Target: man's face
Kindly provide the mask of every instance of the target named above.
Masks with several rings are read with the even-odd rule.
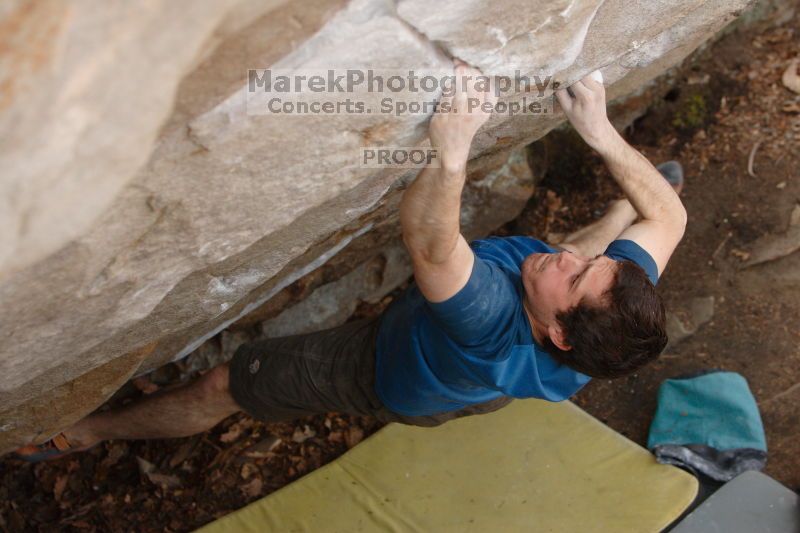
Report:
[[[607,256],[587,257],[565,251],[558,253],[537,253],[527,256],[521,265],[522,281],[526,293],[525,305],[535,321],[546,328],[553,326],[560,328],[556,319],[556,315],[577,305],[585,297],[590,301],[596,301],[600,306],[600,297],[611,287],[617,267],[617,262]]]

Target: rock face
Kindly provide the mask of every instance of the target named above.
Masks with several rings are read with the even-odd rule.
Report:
[[[737,16],[750,0],[627,3],[620,0],[441,2],[370,0],[157,0],[146,4],[11,0],[0,11],[0,236],[0,452],[49,434],[94,410],[129,378],[189,353],[206,339],[250,313],[276,317],[278,309],[297,302],[297,286],[322,284],[321,265],[343,280],[266,323],[270,335],[330,325],[350,309],[355,298],[374,302],[410,273],[398,239],[397,208],[403,186],[415,175],[413,170],[367,168],[354,164],[353,156],[363,146],[424,144],[427,114],[302,116],[249,115],[244,97],[249,67],[300,71],[317,68],[423,69],[435,73],[449,73],[451,56],[457,56],[494,74],[538,74],[567,84],[598,68],[602,70],[611,99],[629,94],[677,62]],[[496,116],[479,132],[473,147],[463,213],[464,228],[470,238],[482,235],[517,215],[534,185],[518,148],[544,135],[564,119],[558,114],[539,116]],[[436,94],[408,95],[422,102],[435,102]]]

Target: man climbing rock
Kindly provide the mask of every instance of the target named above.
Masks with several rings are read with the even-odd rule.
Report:
[[[678,163],[663,165],[660,172],[620,137],[606,117],[604,86],[588,76],[555,95],[574,128],[602,157],[627,198],[614,203],[603,218],[553,246],[528,236],[480,239],[469,245],[460,233],[459,210],[470,146],[474,135],[490,116],[485,106],[467,106],[469,99],[494,103],[493,93],[476,88],[477,71],[457,62],[456,77],[468,79],[431,120],[430,139],[441,155],[441,166],[425,168],[405,193],[399,212],[404,241],[413,263],[415,283],[402,293],[381,316],[306,335],[269,339],[241,346],[231,361],[215,368],[190,384],[154,394],[120,409],[92,414],[42,445],[25,447],[17,453],[36,461],[87,448],[103,440],[183,437],[204,431],[240,409],[263,421],[280,421],[331,411],[372,416],[385,420],[430,427],[458,417],[497,410],[515,398],[537,398],[557,402],[571,397],[593,377],[614,378],[629,374],[657,358],[666,343],[664,308],[654,286],[685,230],[686,213],[676,192],[683,180]]]

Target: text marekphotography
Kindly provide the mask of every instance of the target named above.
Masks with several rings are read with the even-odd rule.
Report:
[[[485,111],[508,116],[549,114],[553,112],[552,77],[527,76],[517,71],[513,77],[495,76],[456,77],[451,72],[427,70],[329,69],[304,70],[274,69],[249,69],[248,74],[247,99],[247,114],[252,115],[334,115],[345,114],[368,115],[431,115],[459,90],[465,90],[470,83],[478,91],[491,91],[499,97],[494,104],[485,103],[479,98],[470,98],[467,102],[469,112],[480,106]]]

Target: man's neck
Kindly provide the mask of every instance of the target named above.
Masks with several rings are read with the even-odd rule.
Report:
[[[528,307],[527,303],[523,298],[523,306],[530,325],[533,338],[540,345],[544,346],[544,342],[548,337],[547,332],[547,328],[533,317],[533,315]]]

